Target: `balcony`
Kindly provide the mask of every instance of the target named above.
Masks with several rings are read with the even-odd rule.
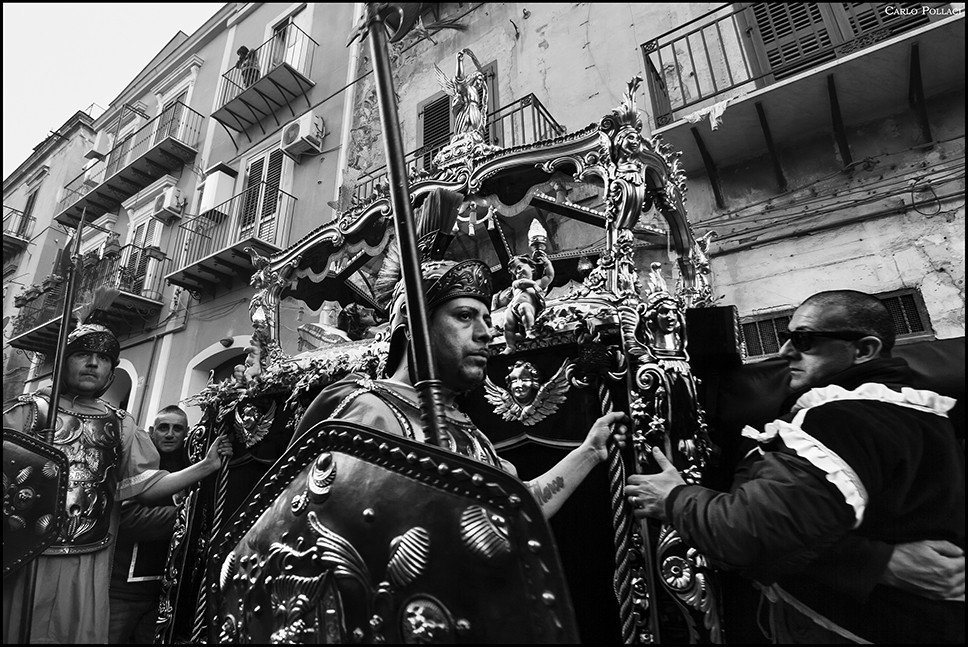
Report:
[[[174,271],[165,277],[168,282],[184,287],[195,293],[214,295],[219,287],[230,287],[237,278],[247,282],[254,269],[247,246],[265,257],[277,252],[287,244],[288,231],[292,221],[296,197],[263,182],[252,186],[229,200],[194,217],[187,218],[178,225],[178,233],[172,246]]]
[[[201,134],[202,115],[181,103],[177,102],[142,127],[115,145],[104,158],[89,168],[65,186],[64,197],[58,205],[55,220],[72,228],[76,227],[85,208],[87,209],[86,221],[90,222],[104,214],[118,210],[124,201],[162,176],[178,169],[195,157]]]
[[[964,14],[942,13],[948,4],[886,3],[756,3],[724,5],[642,45],[656,129],[673,148],[683,152],[682,162],[687,173],[769,153],[774,143],[790,144],[818,133],[844,135],[845,128],[909,109],[909,104],[923,111],[923,100],[964,85]],[[720,114],[723,124],[714,131],[706,120]]]
[[[5,259],[10,258],[24,250],[27,246],[33,230],[35,219],[31,216],[27,215],[20,211],[9,207],[4,207],[3,224],[3,253]]]
[[[293,117],[297,115],[292,103],[316,84],[311,79],[312,61],[318,44],[295,25],[290,24],[256,49],[248,51],[247,55],[241,56],[235,66],[223,74],[217,104],[219,108],[211,115],[227,129],[244,132],[252,125],[259,124],[263,134],[267,133],[261,121],[272,115],[277,126],[281,125],[275,114],[281,107],[288,106]]]
[[[564,134],[565,130],[533,94],[529,94],[524,97],[498,109],[488,115],[488,132],[492,143],[505,149],[550,139]],[[359,178],[354,190],[354,203],[363,204],[377,191],[388,185],[386,166],[382,166]],[[431,170],[434,156],[450,142],[446,141],[430,147],[422,147],[405,155],[406,168],[409,175],[419,170]]]
[[[102,312],[101,321],[119,334],[124,334],[157,317],[162,303],[163,277],[166,260],[157,248],[145,248],[129,245],[102,257],[94,253],[81,258],[78,269],[79,274],[75,307],[92,300],[95,290],[100,287],[116,288],[119,292],[110,305]],[[66,282],[60,277],[49,276],[42,286],[33,286],[14,300],[20,311],[13,324],[13,336],[9,343],[13,347],[47,354],[55,352],[64,303]]]

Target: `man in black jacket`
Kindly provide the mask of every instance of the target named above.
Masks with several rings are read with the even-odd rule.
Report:
[[[905,361],[891,357],[894,337],[891,315],[875,297],[854,291],[833,291],[811,296],[798,308],[790,322],[780,354],[789,362],[793,403],[789,413],[759,431],[748,428],[743,433],[759,443],[738,468],[729,494],[685,484],[658,449],[653,451],[661,473],[630,477],[626,492],[636,507],[636,516],[669,520],[685,539],[721,567],[737,570],[760,582],[771,605],[774,639],[778,642],[965,642],[965,619],[963,555],[965,538],[964,459],[947,416],[955,401],[932,392],[910,388],[910,371]],[[913,542],[961,560],[961,585],[933,595],[897,578]]]
[[[111,618],[110,631],[110,644],[153,644],[160,593],[176,517],[175,496],[171,500],[155,505],[144,505],[132,500],[122,503],[121,519],[113,566],[110,593]],[[148,432],[160,455],[160,468],[175,473],[188,465],[184,447],[188,426],[187,414],[178,405],[170,405],[159,411]]]

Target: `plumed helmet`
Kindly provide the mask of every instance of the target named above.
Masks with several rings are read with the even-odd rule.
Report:
[[[68,334],[67,345],[64,356],[68,357],[75,353],[84,351],[101,353],[111,358],[113,369],[118,366],[120,358],[120,345],[114,334],[105,326],[98,324],[81,324]]]

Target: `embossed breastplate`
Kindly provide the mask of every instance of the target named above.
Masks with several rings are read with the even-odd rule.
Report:
[[[117,482],[115,467],[119,461],[121,442],[120,418],[112,409],[102,414],[80,413],[60,408],[58,412],[53,444],[67,456],[69,465],[69,480],[66,501],[67,517],[58,539],[45,552],[46,556],[94,552],[108,546],[111,541],[109,529]],[[44,427],[45,412],[39,412],[31,427],[33,435],[39,435]],[[34,403],[45,410],[50,407],[46,400],[37,399]]]

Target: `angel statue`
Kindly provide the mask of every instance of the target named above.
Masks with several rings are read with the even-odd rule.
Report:
[[[484,129],[486,116],[487,96],[486,76],[477,58],[469,48],[465,48],[457,54],[456,73],[454,79],[448,79],[435,63],[434,67],[436,77],[441,87],[450,97],[455,126],[455,137],[467,134],[474,135],[480,141],[484,141]],[[476,70],[465,77],[463,60],[465,54],[471,58]]]
[[[516,421],[528,426],[535,424],[556,412],[561,402],[565,401],[574,364],[566,359],[552,378],[547,383],[541,384],[541,374],[532,363],[525,361],[516,362],[506,378],[507,389],[502,388],[487,378],[485,382],[486,398],[495,407],[494,411],[506,421]]]

